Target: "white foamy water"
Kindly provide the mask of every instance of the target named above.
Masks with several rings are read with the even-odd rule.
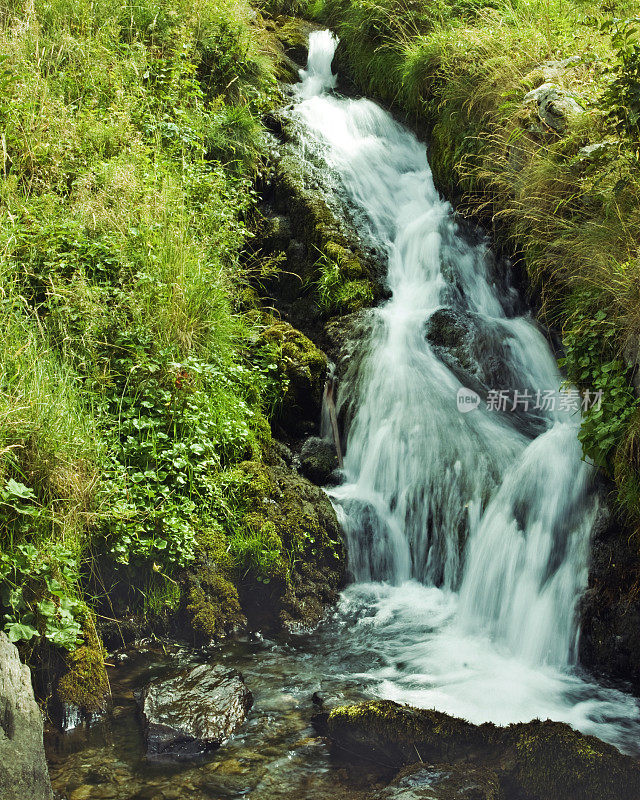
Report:
[[[347,432],[344,462],[346,481],[330,493],[346,532],[351,567],[356,581],[345,593],[334,623],[340,627],[345,676],[359,677],[379,695],[420,706],[434,707],[472,720],[505,723],[540,717],[562,720],[630,750],[639,736],[638,708],[634,698],[583,679],[574,666],[577,636],[576,605],[586,585],[590,530],[597,510],[588,466],[582,461],[577,436],[578,412],[537,410],[529,422],[480,404],[476,410],[462,415],[455,400],[462,383],[428,343],[425,333],[431,315],[446,307],[473,320],[488,355],[499,359],[507,390],[556,390],[562,381],[548,343],[531,318],[508,316],[506,300],[491,280],[493,262],[486,244],[472,244],[461,234],[449,204],[436,192],[423,144],[379,106],[365,99],[348,99],[330,93],[336,84],[330,68],[337,40],[326,31],[311,33],[309,61],[298,88],[294,115],[304,123],[308,137],[320,144],[329,167],[340,175],[346,197],[358,213],[363,235],[388,257],[387,283],[392,297],[372,313],[371,334],[359,344],[364,356],[348,370],[337,400],[356,409]]]

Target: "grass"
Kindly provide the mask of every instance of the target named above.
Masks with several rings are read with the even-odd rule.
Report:
[[[566,368],[582,389],[607,384],[613,362],[623,365],[616,372],[624,387],[614,383],[606,422],[586,418],[581,437],[587,458],[599,454],[598,461],[617,484],[617,499],[636,527],[640,527],[638,424],[631,381],[638,362],[640,259],[640,181],[638,177],[638,131],[634,116],[639,94],[636,73],[640,49],[634,27],[611,21],[632,17],[638,9],[626,0],[605,7],[582,0],[505,0],[424,4],[401,0],[324,0],[309,7],[309,12],[335,29],[342,40],[337,57],[363,90],[404,111],[430,130],[430,161],[439,183],[457,198],[459,210],[481,216],[519,256],[542,303],[542,312],[548,322],[564,331],[565,341],[577,341],[587,323],[602,346],[590,352],[586,371],[575,358],[588,358],[578,347],[570,346]],[[526,94],[546,81],[555,83],[584,109],[563,132],[531,129],[531,114],[523,102]],[[578,56],[575,65],[550,73],[545,63]],[[598,145],[593,155],[587,148]]]
[[[221,488],[220,473],[242,459],[258,458],[270,435],[266,418],[280,397],[272,349],[260,343],[261,324],[242,313],[249,276],[242,265],[256,198],[253,184],[265,158],[260,115],[277,93],[272,54],[261,44],[260,19],[244,0],[135,0],[32,0],[5,2],[0,3],[0,216],[0,317],[3,328],[0,357],[0,580],[5,629],[35,659],[43,642],[70,650],[86,641],[88,605],[109,611],[118,600],[134,611],[153,614],[179,605],[176,577],[198,559],[206,529],[224,522],[229,502]]]

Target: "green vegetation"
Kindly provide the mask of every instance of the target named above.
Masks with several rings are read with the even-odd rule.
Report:
[[[439,183],[456,196],[460,210],[483,216],[501,238],[520,254],[548,322],[564,330],[567,375],[583,389],[603,392],[602,410],[587,413],[581,436],[585,454],[602,466],[617,483],[619,502],[637,527],[640,523],[640,418],[630,380],[638,362],[640,260],[638,249],[640,238],[640,46],[635,4],[622,0],[602,6],[577,0],[504,0],[419,3],[408,0],[325,0],[309,5],[308,13],[335,28],[341,40],[337,60],[363,90],[406,112],[430,131],[430,161]],[[562,108],[557,121],[538,110],[534,89],[551,83]]]
[[[7,0],[0,5],[1,158],[0,303],[0,601],[3,627],[29,660],[42,659],[46,646],[66,663],[57,695],[93,710],[108,687],[93,615],[186,613],[196,635],[207,639],[242,620],[235,582],[249,567],[266,581],[279,574],[289,545],[298,553],[298,542],[277,543],[278,558],[272,559],[266,530],[238,525],[236,464],[248,460],[259,463],[271,440],[268,418],[280,408],[289,386],[282,364],[287,344],[263,335],[274,323],[252,310],[250,281],[263,268],[247,251],[255,220],[255,181],[266,159],[261,115],[277,100],[277,54],[257,12],[242,0],[138,0],[129,3],[118,0]]]
[[[319,306],[324,312],[338,314],[352,313],[375,303],[376,291],[372,281],[367,277],[367,272],[359,260],[352,255],[348,250],[330,241],[325,247],[325,252],[320,255],[317,266],[320,276],[317,283],[318,299]]]

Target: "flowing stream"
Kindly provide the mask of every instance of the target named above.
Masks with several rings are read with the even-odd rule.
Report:
[[[353,210],[361,236],[387,257],[389,300],[367,314],[366,331],[339,387],[338,404],[351,409],[345,439],[344,482],[329,491],[345,530],[354,581],[319,629],[270,641],[259,636],[225,644],[210,651],[140,651],[113,677],[114,713],[77,742],[72,736],[54,738],[49,749],[54,787],[70,800],[195,800],[228,798],[349,799],[348,791],[332,777],[326,750],[309,729],[315,691],[332,702],[382,697],[449,712],[475,722],[509,723],[538,717],[564,721],[630,752],[639,752],[640,718],[637,700],[622,691],[596,683],[576,664],[576,607],[587,580],[590,531],[598,510],[590,468],[582,461],[577,436],[579,412],[532,401],[528,410],[514,401],[513,392],[556,393],[562,380],[548,342],[531,317],[515,315],[514,291],[501,285],[488,246],[462,233],[450,206],[436,193],[423,144],[379,106],[365,99],[348,99],[332,93],[337,82],[330,69],[337,40],[327,31],[311,34],[309,62],[296,89],[293,110],[309,146],[340,179],[340,191]],[[150,678],[194,661],[224,663],[242,670],[256,700],[246,726],[206,764],[157,767],[146,762],[132,690]],[[464,333],[478,364],[466,386],[432,337],[438,318]],[[510,394],[506,411],[489,407],[486,376],[491,373]]]
[[[423,144],[374,102],[335,96],[331,64],[337,41],[329,31],[311,33],[309,64],[301,76],[295,113],[322,150],[328,166],[339,175],[348,201],[357,211],[362,235],[387,255],[389,300],[371,313],[370,333],[359,345],[363,355],[347,371],[338,399],[355,409],[347,434],[344,462],[345,483],[330,492],[347,535],[350,563],[356,582],[344,595],[343,607],[353,606],[375,660],[366,677],[377,681],[377,692],[386,697],[455,713],[474,721],[515,722],[539,716],[563,720],[624,747],[629,726],[637,728],[637,709],[634,700],[583,681],[574,667],[577,635],[576,606],[587,579],[589,539],[597,508],[590,467],[582,459],[577,435],[580,418],[576,396],[559,392],[562,380],[548,342],[529,316],[509,316],[512,290],[498,289],[492,274],[493,261],[485,243],[472,244],[460,232],[450,206],[436,192]],[[475,396],[476,408],[459,407],[464,386],[425,337],[433,315],[448,309],[481,340],[484,359],[499,358],[509,402],[503,411],[485,397]],[[348,649],[358,637],[352,634],[343,640]],[[541,397],[554,395],[554,403],[543,403]]]

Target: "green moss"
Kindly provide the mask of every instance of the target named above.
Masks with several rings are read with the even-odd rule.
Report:
[[[386,751],[395,764],[408,763],[417,760],[445,759],[449,757],[458,757],[472,748],[482,744],[482,731],[463,720],[432,710],[417,709],[390,701],[371,701],[360,704],[335,708],[329,713],[328,724],[330,735],[346,748],[356,747],[362,756],[373,751]]]
[[[220,574],[209,570],[203,570],[198,574],[195,583],[190,590],[186,608],[190,615],[191,626],[197,640],[207,641],[225,634],[244,621],[236,588],[231,581]]]
[[[284,321],[268,316],[266,326],[261,334],[261,340],[273,346],[279,354],[276,363],[284,390],[277,413],[278,420],[284,427],[293,432],[297,431],[304,420],[317,419],[319,415],[328,361],[326,355],[314,345],[312,341],[303,334]]]
[[[334,601],[343,577],[344,559],[339,527],[333,508],[323,491],[286,467],[268,466],[258,462],[245,462],[237,467],[228,478],[233,484],[230,490],[236,504],[236,517],[230,542],[230,550],[236,561],[237,574],[243,606],[247,614],[256,613],[265,614],[268,608],[283,621],[303,619],[310,623],[320,618],[324,604]]]
[[[418,709],[388,701],[370,701],[356,705],[337,707],[330,712],[327,722],[328,731],[343,757],[374,761],[381,760],[396,767],[417,762],[432,764],[437,762],[458,763],[470,761],[495,771],[504,787],[509,787],[515,796],[539,800],[562,797],[571,800],[633,800],[640,795],[640,767],[636,761],[594,737],[580,734],[563,723],[537,720],[501,728],[489,723],[477,726],[434,710]]]
[[[517,779],[531,794],[541,798],[562,796],[576,800],[613,800],[640,797],[640,769],[627,757],[622,755],[616,748],[590,736],[585,736],[560,723],[534,721],[526,725],[510,726],[515,738],[515,748],[517,755]]]
[[[86,622],[84,630],[84,644],[67,657],[66,664],[67,670],[60,678],[58,682],[57,693],[59,700],[79,707],[88,713],[93,713],[104,709],[107,696],[109,692],[109,683],[105,667],[103,650],[92,622]]]

